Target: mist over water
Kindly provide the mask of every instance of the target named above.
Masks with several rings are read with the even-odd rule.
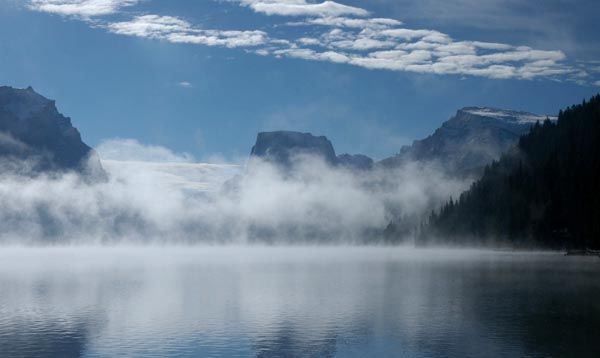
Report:
[[[595,299],[600,292],[597,278],[600,273],[597,258],[566,258],[552,253],[506,253],[489,251],[351,247],[278,248],[241,246],[181,248],[120,246],[116,248],[98,247],[40,248],[3,248],[0,253],[0,352],[12,357],[27,356],[56,357],[174,356],[283,357],[306,356],[330,357],[399,356],[415,357],[516,356],[594,356],[596,338],[600,332],[600,307]]]
[[[436,166],[411,163],[395,171],[376,170],[360,172],[329,166],[314,157],[297,156],[293,170],[287,171],[257,159],[249,167],[227,164],[200,164],[183,157],[175,161],[169,160],[103,159],[103,164],[109,175],[108,181],[88,182],[73,174],[28,177],[5,174],[0,178],[0,303],[0,352],[11,357],[113,357],[117,356],[176,357],[220,356],[235,357],[375,357],[556,356],[592,356],[594,338],[600,334],[600,307],[596,302],[600,289],[597,280],[600,268],[596,258],[567,258],[555,253],[517,253],[462,249],[414,249],[410,245],[391,247],[354,246],[380,230],[394,217],[419,217],[467,186],[470,181],[447,178]]]
[[[151,243],[246,243],[256,241],[282,243],[364,243],[367,237],[379,235],[390,221],[398,217],[416,218],[415,227],[424,213],[466,188],[470,181],[449,178],[434,165],[411,163],[395,170],[352,171],[346,168],[329,166],[318,158],[301,156],[294,159],[294,171],[285,172],[269,163],[253,158],[252,170],[246,170],[243,165],[194,163],[188,156],[174,154],[163,148],[138,146],[135,156],[118,159],[120,151],[129,142],[109,141],[101,146],[100,154],[109,157],[101,162],[110,176],[107,182],[84,182],[75,174],[29,177],[5,174],[0,177],[0,235],[2,243],[25,245],[50,244]],[[232,188],[228,180],[239,174]]]
[[[0,0],[0,358],[490,358],[600,358],[600,93],[600,0],[564,1],[475,0],[203,0]]]
[[[600,336],[599,266],[596,258],[566,258],[557,253],[488,251],[471,249],[415,249],[409,236],[403,246],[387,247],[367,246],[393,218],[406,217],[417,225],[424,214],[463,190],[471,181],[449,178],[434,164],[409,163],[396,170],[353,171],[343,167],[332,167],[315,157],[297,156],[292,169],[287,171],[256,158],[248,165],[195,163],[191,158],[154,148],[130,157],[109,156],[101,161],[108,174],[108,181],[87,181],[74,174],[25,176],[4,173],[0,178],[0,354],[12,357],[187,357],[210,356],[243,357],[383,357],[578,356],[596,356],[595,337]]]

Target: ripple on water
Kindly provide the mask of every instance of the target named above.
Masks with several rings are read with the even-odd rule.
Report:
[[[382,248],[125,248],[5,249],[0,252],[0,352],[6,357],[114,357],[119,356],[168,357],[282,357],[295,356],[342,357],[363,356],[452,357],[479,356],[484,352],[490,356],[600,356],[595,343],[600,334],[600,275],[600,262],[594,258],[568,258],[552,253],[512,253],[469,250],[417,250]]]

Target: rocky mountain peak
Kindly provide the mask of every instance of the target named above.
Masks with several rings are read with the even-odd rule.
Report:
[[[295,156],[307,155],[320,158],[326,163],[332,166],[340,166],[352,170],[367,170],[372,168],[373,164],[373,160],[365,155],[357,154],[344,154],[337,156],[333,146],[329,139],[324,136],[315,136],[310,133],[305,133],[290,131],[275,131],[273,132],[262,132],[257,135],[256,143],[253,147],[251,153],[251,158],[260,158],[287,170],[293,166],[293,161]]]
[[[428,162],[435,162],[443,167],[451,175],[462,176],[475,174],[486,165],[499,158],[501,154],[515,145],[520,137],[528,132],[535,123],[547,119],[553,120],[557,118],[525,112],[487,107],[465,107],[457,111],[455,115],[445,122],[431,135],[421,140],[414,141],[412,145],[403,147],[397,155],[383,160],[379,164],[385,167],[397,167],[409,161]]]
[[[67,171],[92,172],[96,175],[105,175],[98,158],[93,150],[81,140],[80,132],[72,126],[70,119],[59,113],[53,100],[48,99],[34,91],[32,87],[21,89],[3,86],[0,89],[0,156],[4,163],[10,163],[13,168],[14,164],[25,163],[31,166],[32,172],[53,171]]]

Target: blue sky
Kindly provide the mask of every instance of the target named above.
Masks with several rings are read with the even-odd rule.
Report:
[[[600,2],[593,0],[572,1],[474,0],[374,0],[368,1],[250,0],[0,0],[0,84],[22,87],[32,85],[39,93],[56,100],[60,111],[73,119],[87,143],[94,146],[109,138],[128,138],[190,154],[199,160],[214,160],[216,155],[234,161],[247,156],[258,131],[282,129],[307,131],[328,136],[338,152],[364,153],[379,158],[394,154],[403,145],[429,134],[460,107],[475,105],[499,107],[551,114],[600,91],[600,25],[596,18],[600,10]]]

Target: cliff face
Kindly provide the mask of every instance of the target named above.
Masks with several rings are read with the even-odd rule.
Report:
[[[72,126],[71,120],[58,112],[54,101],[48,99],[35,92],[31,87],[24,89],[17,89],[5,86],[0,88],[0,156],[4,163],[12,163],[10,167],[15,168],[27,162],[27,167],[32,173],[64,171],[72,171],[99,176],[106,176],[95,152],[81,140],[81,136],[77,129]]]
[[[501,154],[505,152],[517,143],[520,136],[525,135],[537,121],[543,122],[547,117],[525,112],[513,111],[482,107],[467,107],[457,111],[456,115],[446,122],[431,135],[424,139],[414,141],[412,145],[403,147],[398,155],[385,159],[379,163],[385,167],[396,167],[408,161],[431,162],[439,162],[450,174],[461,176],[477,173],[486,165],[499,158]]]
[[[291,167],[294,156],[303,155],[309,155],[319,157],[327,163],[332,165],[336,164],[337,160],[334,149],[330,141],[325,136],[314,136],[309,133],[304,133],[288,131],[276,131],[274,132],[262,132],[258,134],[256,142],[251,151],[251,157],[257,157],[279,166],[288,168]]]
[[[293,168],[293,161],[295,156],[307,155],[319,158],[331,166],[340,166],[352,170],[370,170],[373,166],[373,160],[365,155],[358,154],[352,155],[348,154],[344,154],[337,156],[331,142],[324,136],[315,136],[309,133],[304,133],[289,131],[277,131],[273,132],[262,132],[258,134],[256,142],[251,151],[251,158],[259,158],[277,166],[285,170]]]
[[[337,156],[337,160],[338,164],[347,168],[357,170],[369,170],[373,168],[374,163],[373,159],[367,156],[360,154],[350,155],[352,154],[342,154]]]

